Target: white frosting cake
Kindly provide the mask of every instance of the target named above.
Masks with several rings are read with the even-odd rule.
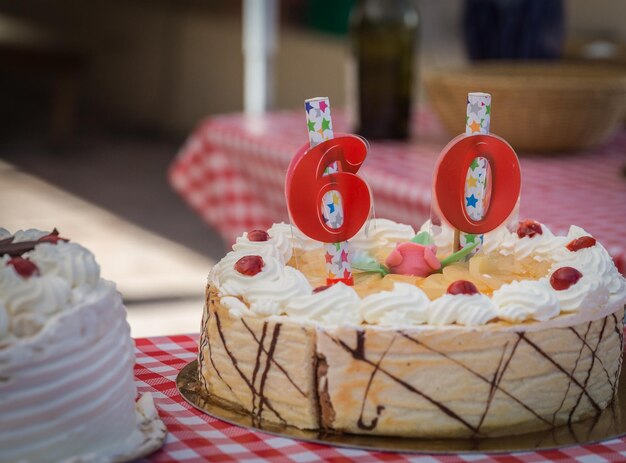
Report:
[[[135,401],[137,394],[133,376],[134,348],[121,296],[113,283],[100,278],[100,270],[91,252],[78,244],[64,241],[38,230],[17,231],[12,240],[7,230],[0,229],[0,254],[10,251],[19,257],[12,258],[8,253],[0,256],[0,418],[0,453],[2,461],[39,462],[62,461],[79,457],[79,461],[114,461],[146,444],[146,436],[140,424],[146,417],[137,415]],[[143,397],[144,412],[156,414],[149,397]],[[44,236],[52,236],[50,241],[37,242]],[[161,439],[166,431],[159,420]]]
[[[605,409],[615,393],[621,365],[623,344],[622,333],[626,285],[605,249],[581,228],[572,226],[567,236],[554,236],[546,226],[534,222],[527,236],[501,228],[485,235],[482,252],[464,264],[452,265],[425,278],[405,275],[374,276],[356,273],[354,288],[340,283],[325,288],[322,246],[286,224],[273,225],[264,238],[262,230],[252,241],[245,233],[229,253],[213,268],[209,276],[199,356],[200,380],[206,393],[248,411],[256,422],[267,420],[309,429],[326,429],[347,432],[426,437],[485,436],[520,433],[578,421]],[[413,227],[375,218],[350,241],[357,257],[383,261],[397,243],[410,241],[415,235]],[[432,232],[439,259],[451,253],[453,232],[427,223],[420,230]],[[450,290],[452,285],[469,279],[475,291],[461,294]]]

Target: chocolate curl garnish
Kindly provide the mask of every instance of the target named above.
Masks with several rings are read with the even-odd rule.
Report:
[[[59,240],[67,242],[69,240],[59,236],[58,230],[55,227],[50,234],[46,235],[35,241],[31,241],[13,242],[14,237],[10,237],[2,240],[0,240],[0,256],[7,254],[11,257],[18,257],[25,253],[33,250],[36,245],[45,242],[56,244]]]

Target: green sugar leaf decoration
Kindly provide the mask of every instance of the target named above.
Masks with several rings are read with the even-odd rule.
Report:
[[[431,236],[428,232],[424,231],[419,233],[415,236],[415,237],[411,239],[412,242],[426,246],[432,245],[433,241]]]
[[[441,264],[442,268],[443,268],[461,260],[467,256],[470,252],[474,250],[479,243],[474,243],[469,245],[454,253],[442,260],[441,259]]]
[[[372,273],[377,273],[384,277],[386,275],[390,273],[388,268],[384,265],[375,260],[373,257],[366,253],[363,254],[354,259],[351,264],[353,269],[359,270],[363,272]]]

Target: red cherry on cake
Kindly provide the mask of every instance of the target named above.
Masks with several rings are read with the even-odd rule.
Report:
[[[256,275],[261,272],[264,265],[264,262],[261,256],[255,255],[249,255],[241,258],[234,264],[234,269],[240,273],[247,276],[252,276]]]
[[[36,240],[41,243],[47,243],[56,244],[60,241],[68,241],[58,236],[51,235],[47,235],[43,237],[39,238],[41,239]]]
[[[255,229],[255,230],[250,231],[247,233],[247,237],[249,241],[257,242],[261,242],[268,241],[270,238],[269,234],[264,230]]]
[[[590,236],[585,236],[574,239],[566,245],[567,249],[573,252],[575,252],[581,249],[592,247],[596,244],[596,239]]]
[[[36,264],[29,260],[21,257],[15,257],[8,260],[8,265],[12,265],[17,273],[24,278],[28,278],[35,274],[39,274],[40,273],[39,269]]]
[[[331,285],[321,285],[323,286],[319,286],[313,289],[313,293],[318,293],[323,291],[331,287],[329,286]]]
[[[478,294],[479,292],[476,286],[472,282],[465,280],[457,280],[448,286],[447,291],[448,294],[455,295],[463,294],[468,295]]]
[[[537,222],[533,220],[527,219],[529,220],[520,221],[517,228],[517,234],[519,238],[528,237],[530,238],[538,234],[540,235],[543,233],[541,225]]]
[[[566,290],[579,281],[582,276],[582,273],[576,269],[572,267],[561,267],[554,272],[550,278],[550,283],[553,288],[558,291]]]
[[[56,244],[60,241],[66,242],[70,240],[60,237],[58,231],[55,227],[54,230],[50,233],[49,234],[42,237],[37,240],[38,242]]]

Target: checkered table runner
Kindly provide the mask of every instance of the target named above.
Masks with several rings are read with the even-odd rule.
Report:
[[[201,217],[220,232],[228,244],[243,232],[255,228],[267,228],[274,222],[288,220],[284,196],[284,182],[287,166],[299,147],[308,141],[303,110],[272,113],[259,118],[247,118],[239,114],[215,117],[207,120],[194,131],[180,151],[169,172],[170,183]],[[608,249],[622,273],[626,274],[626,179],[621,172],[626,164],[626,130],[622,130],[606,145],[592,151],[566,155],[521,155],[522,175],[522,193],[520,217],[535,219],[547,224],[554,232],[565,233],[571,224],[582,226]],[[432,113],[422,108],[416,118],[417,142],[402,143],[394,142],[372,143],[368,157],[360,172],[373,190],[376,216],[420,226],[429,216],[433,168],[440,152],[449,139]],[[333,111],[335,133],[346,131],[346,121],[341,111]],[[459,134],[464,128],[460,118]]]
[[[575,461],[583,463],[595,463],[626,460],[626,438],[615,439],[594,445],[570,447],[558,450],[493,455],[479,454],[435,455],[376,452],[328,446],[304,442],[240,428],[205,415],[187,404],[176,390],[175,379],[180,369],[197,356],[197,335],[172,336],[136,339],[136,350],[137,362],[135,368],[136,383],[140,393],[151,392],[160,415],[168,429],[168,436],[164,447],[143,462],[184,462],[189,463],[207,461],[218,462],[229,461],[252,462],[310,462],[323,460],[333,462],[463,462],[538,462]]]

